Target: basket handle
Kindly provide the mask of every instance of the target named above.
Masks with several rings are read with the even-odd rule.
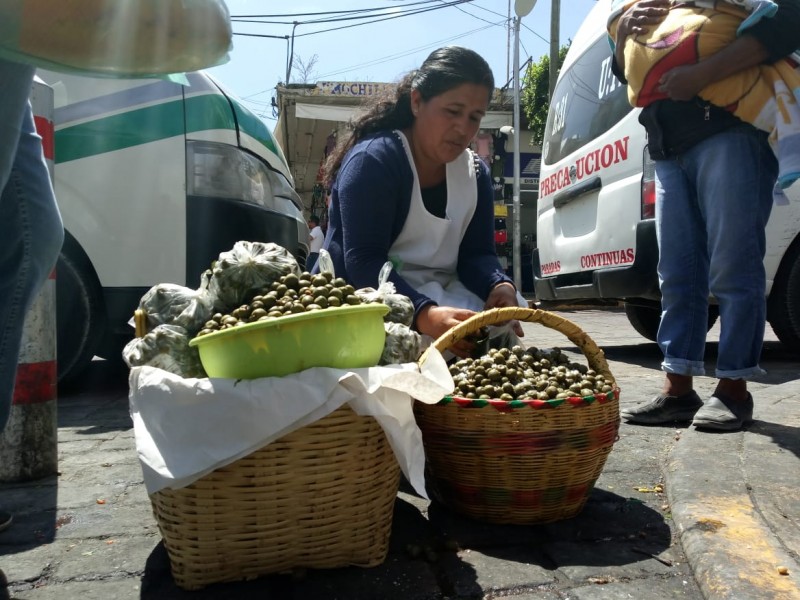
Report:
[[[455,326],[433,342],[431,346],[442,352],[464,338],[486,326],[513,320],[536,323],[558,331],[564,335],[580,349],[586,358],[590,368],[601,374],[609,380],[614,381],[603,352],[586,332],[574,323],[549,311],[519,307],[504,307],[491,309],[480,312]],[[422,365],[428,357],[429,349],[420,356],[418,363]]]
[[[136,309],[134,312],[135,338],[142,338],[147,332],[147,317],[146,312],[140,309]]]

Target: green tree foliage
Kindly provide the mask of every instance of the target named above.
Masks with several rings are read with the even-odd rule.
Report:
[[[532,144],[541,145],[544,133],[549,105],[549,74],[550,64],[549,55],[543,55],[538,62],[531,62],[522,78],[520,101],[521,110],[524,114],[529,128],[532,133]],[[571,41],[559,49],[559,71],[563,62]]]

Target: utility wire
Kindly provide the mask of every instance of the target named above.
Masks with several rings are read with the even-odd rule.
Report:
[[[291,37],[288,35],[283,35],[281,36],[277,35],[259,34],[239,32],[233,32],[233,35],[246,36],[252,37],[267,38],[287,40]]]
[[[303,37],[320,33],[324,33],[358,26],[386,21],[409,16],[413,16],[440,9],[471,1],[473,0],[456,0],[445,5],[437,6],[409,11],[402,13],[396,13],[390,16],[374,19],[370,21],[326,29],[297,35],[296,37]]]
[[[323,79],[330,76],[355,70],[361,68],[389,62],[411,55],[421,50],[433,47],[439,47],[441,44],[459,39],[477,32],[483,31],[496,24],[490,24],[490,25],[471,30],[455,36],[411,49],[410,50],[380,58],[341,69],[318,76]]]
[[[456,6],[455,8],[461,12],[481,21],[488,23],[490,23],[490,21],[489,21],[471,13],[460,7]],[[447,0],[438,0],[443,3]],[[494,25],[494,23],[491,24]]]
[[[392,11],[384,8],[382,13],[364,14],[361,12],[347,12],[347,16],[329,17],[311,20],[301,21],[280,21],[252,20],[244,18],[235,18],[231,17],[231,22],[247,22],[269,24],[298,25],[306,25],[372,18],[380,16],[386,16],[386,18],[395,18],[406,16],[419,14],[430,11],[471,2],[474,0],[449,0],[444,4],[437,4],[430,6],[400,11]]]
[[[399,18],[405,16],[411,16],[443,8],[453,7],[481,21],[488,23],[487,27],[480,28],[442,41],[451,41],[494,26],[498,26],[508,21],[506,16],[477,5],[475,7],[504,18],[502,22],[492,23],[458,7],[457,4],[470,3],[474,0],[426,0],[426,1],[410,3],[405,6],[426,5],[426,8],[419,8],[364,22],[310,32],[302,34],[294,34],[297,25],[371,18],[375,15],[363,16],[353,16],[334,19],[303,22],[293,21],[293,32],[291,39],[324,33]],[[387,62],[412,54],[419,50],[416,49],[363,63],[321,75],[320,79],[366,66],[370,66]],[[368,11],[385,10],[385,8],[374,8],[348,11],[333,11],[313,13],[299,13],[295,15],[243,15],[237,18],[281,16],[298,16],[332,14],[344,14],[353,15]],[[289,40],[291,36],[283,36],[238,32],[232,32],[236,35],[255,37],[260,37]],[[525,25],[525,28],[548,44],[546,39]],[[264,90],[247,97],[256,96],[272,90]],[[424,49],[437,44],[433,43],[419,48]],[[268,23],[264,21],[252,21],[256,23]],[[290,57],[294,51],[290,49]],[[531,62],[530,57],[525,64]],[[241,20],[237,22],[248,22]]]
[[[278,14],[256,15],[231,15],[230,19],[249,18],[291,18],[303,16],[316,16],[332,14],[354,14],[375,11],[386,11],[387,7],[376,7],[374,8],[354,9],[335,11],[323,11],[307,13],[288,13]],[[434,4],[440,2],[440,0],[422,0],[417,2],[405,3],[404,6],[412,6],[422,4]],[[467,0],[466,1],[471,2],[474,0]]]

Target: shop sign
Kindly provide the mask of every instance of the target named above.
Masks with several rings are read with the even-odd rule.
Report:
[[[382,94],[387,91],[395,88],[397,84],[389,83],[363,82],[346,82],[324,81],[316,83],[316,88],[311,91],[311,95],[320,96],[368,97]]]

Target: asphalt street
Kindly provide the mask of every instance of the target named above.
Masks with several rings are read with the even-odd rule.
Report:
[[[189,593],[176,586],[143,483],[128,408],[126,371],[97,360],[79,386],[59,392],[59,475],[39,481],[0,485],[0,502],[17,514],[14,526],[0,534],[0,566],[9,578],[12,597],[22,600],[78,599],[126,599],[407,600],[465,599],[566,600],[701,598],[800,598],[800,509],[795,496],[800,474],[800,424],[797,397],[800,387],[797,357],[786,352],[769,330],[761,363],[768,373],[750,386],[756,401],[756,421],[747,432],[728,434],[699,433],[688,426],[646,427],[621,424],[619,436],[583,512],[573,519],[537,526],[490,525],[460,517],[441,505],[423,500],[403,484],[396,500],[389,556],[380,567],[300,571],[243,582],[218,584]],[[635,404],[657,393],[662,382],[658,346],[638,336],[619,309],[561,311],[602,346],[621,391],[621,406]],[[558,332],[536,324],[524,324],[526,346],[559,347],[579,358],[579,351]],[[713,371],[718,330],[710,332],[706,364]],[[701,396],[708,396],[713,388],[712,378],[699,378],[696,387]]]

